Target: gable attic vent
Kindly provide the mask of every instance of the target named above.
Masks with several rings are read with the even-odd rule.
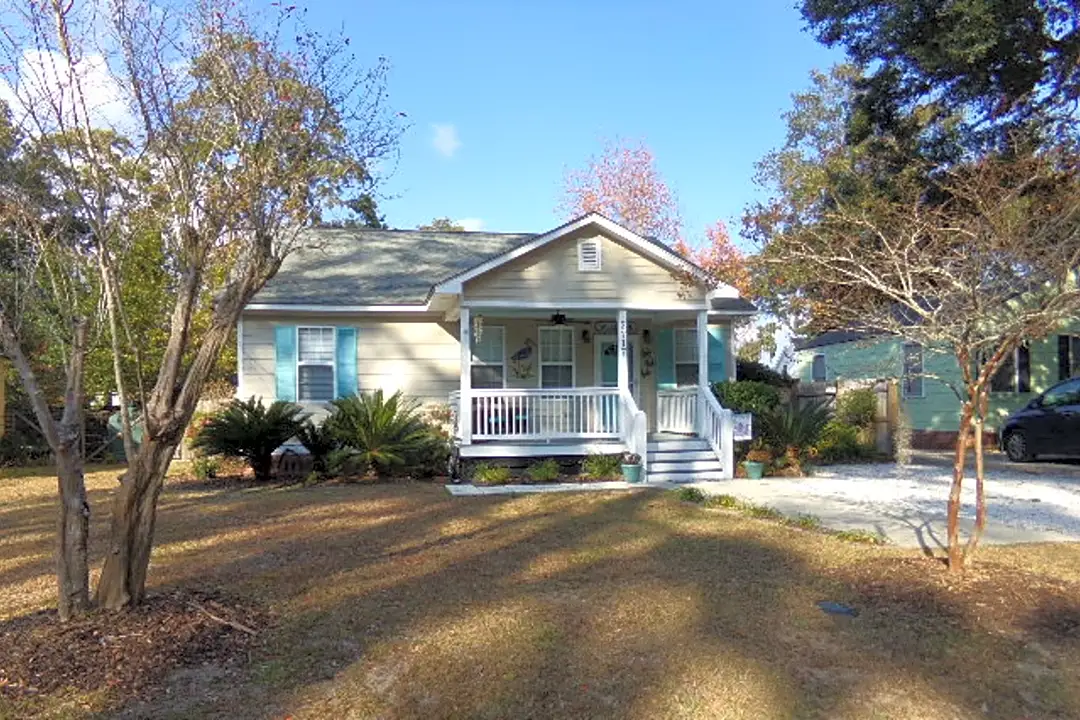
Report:
[[[599,239],[589,239],[578,242],[578,263],[579,271],[586,272],[596,272],[602,270],[602,264],[601,245]]]

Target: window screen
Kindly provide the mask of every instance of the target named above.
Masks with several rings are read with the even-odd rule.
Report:
[[[675,328],[674,333],[675,374],[677,386],[696,386],[699,380],[698,365],[698,356],[697,333],[696,328]]]
[[[505,360],[504,356],[505,344],[505,331],[503,327],[495,326],[484,326],[479,339],[474,334],[472,340],[471,386],[475,388],[502,388],[505,384]]]
[[[300,327],[298,331],[297,377],[298,389],[297,397],[300,402],[324,402],[334,399],[335,370],[334,366],[335,350],[335,329],[331,327]]]
[[[574,352],[573,348],[574,332],[571,327],[540,327],[539,338],[540,379],[542,388],[566,388],[573,387],[573,364]]]

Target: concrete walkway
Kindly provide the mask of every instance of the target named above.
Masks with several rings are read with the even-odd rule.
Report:
[[[934,462],[901,467],[891,464],[832,466],[818,469],[812,478],[741,479],[693,484],[708,494],[728,494],[748,502],[771,506],[789,516],[801,513],[816,515],[825,526],[836,529],[858,529],[878,533],[896,545],[936,550],[945,547],[946,504],[951,480],[951,468]],[[1053,475],[1048,472],[1017,472],[997,463],[987,471],[988,524],[982,542],[1001,544],[1049,541],[1080,541],[1080,478],[1071,472]],[[969,531],[974,515],[974,478],[968,477],[962,498],[962,531]],[[1019,466],[1030,471],[1032,466]]]

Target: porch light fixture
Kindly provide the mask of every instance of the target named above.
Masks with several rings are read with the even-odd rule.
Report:
[[[557,312],[551,316],[551,321],[553,325],[560,326],[566,324],[566,316],[560,312]]]
[[[642,340],[644,344],[651,344],[651,332],[647,329],[643,329],[641,333]]]
[[[589,344],[591,341],[591,337],[590,333],[588,329],[583,329],[581,335],[581,339],[583,344]]]

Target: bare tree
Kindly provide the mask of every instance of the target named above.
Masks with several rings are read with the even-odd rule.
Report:
[[[142,600],[153,539],[157,503],[167,469],[210,373],[244,306],[275,272],[286,255],[313,241],[305,231],[329,209],[373,188],[375,163],[395,152],[400,131],[385,109],[386,62],[382,60],[372,69],[359,69],[346,38],[325,38],[305,28],[290,5],[267,22],[245,20],[245,8],[223,0],[207,0],[193,7],[136,0],[112,0],[101,16],[91,12],[102,4],[32,3],[23,13],[33,47],[46,51],[50,68],[36,93],[52,111],[37,124],[65,125],[72,147],[66,168],[81,201],[96,208],[88,213],[115,354],[125,349],[124,310],[118,284],[126,281],[116,261],[132,232],[130,209],[159,229],[163,253],[175,279],[167,346],[153,385],[142,390],[143,443],[133,450],[113,503],[109,547],[96,597],[102,607],[117,608]],[[123,128],[127,143],[120,159],[135,165],[133,172],[115,173],[116,157],[101,150],[85,63],[92,57],[103,57],[104,72],[129,113]],[[26,45],[8,34],[6,52],[15,59]],[[197,336],[193,331],[198,316],[209,318]],[[117,371],[117,382],[127,407],[124,377]],[[130,436],[132,418],[124,412],[125,433]]]
[[[977,545],[986,523],[982,439],[991,380],[1004,361],[1020,344],[1049,334],[1080,311],[1076,273],[1080,257],[1080,191],[1077,156],[1067,149],[990,156],[931,174],[913,174],[911,179],[898,178],[888,193],[826,191],[813,197],[814,211],[802,214],[775,207],[762,257],[788,292],[802,296],[818,327],[854,328],[910,341],[954,355],[962,381],[955,389],[959,404],[959,430],[948,507],[948,551],[950,568],[960,570]],[[965,548],[959,540],[960,501],[968,446],[975,447],[977,504],[975,526]]]

